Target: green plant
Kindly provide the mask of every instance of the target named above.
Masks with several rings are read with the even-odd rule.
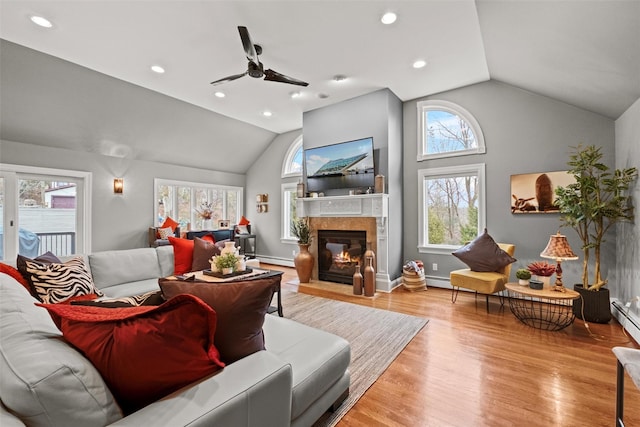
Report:
[[[218,269],[221,270],[225,268],[234,268],[236,264],[237,260],[236,254],[232,253],[229,253],[215,257],[215,264]]]
[[[574,150],[567,164],[571,167],[569,172],[577,181],[565,187],[556,188],[556,203],[560,210],[562,226],[571,226],[577,233],[582,242],[583,260],[582,285],[584,289],[598,290],[608,282],[601,277],[601,247],[606,233],[612,225],[622,221],[633,221],[634,215],[631,196],[626,193],[638,174],[636,167],[616,169],[611,174],[609,166],[601,162],[603,155],[600,147],[578,145]],[[593,279],[589,279],[589,262],[592,249],[594,256],[594,270]]]
[[[516,277],[521,280],[529,280],[531,277],[532,276],[530,271],[526,269],[522,268],[524,269],[518,269],[516,272]]]
[[[310,244],[312,240],[311,229],[307,218],[298,218],[292,221],[290,230],[292,235],[298,239],[298,244]]]

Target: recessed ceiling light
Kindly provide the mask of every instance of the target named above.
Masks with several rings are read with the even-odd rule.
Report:
[[[227,95],[224,92],[218,91],[214,93],[215,96],[219,98],[223,98]]]
[[[262,112],[262,115],[266,117],[270,117],[272,116],[272,112],[267,110],[266,110]]]
[[[165,69],[161,66],[157,65],[153,65],[152,67],[151,65],[151,70],[159,74],[163,74],[165,71]]]
[[[395,22],[397,18],[397,16],[395,13],[391,12],[386,12],[381,18],[381,22],[386,25],[387,25],[391,24]]]
[[[425,67],[427,63],[425,60],[416,60],[413,64],[413,68],[415,68],[417,69]]]
[[[329,95],[325,93],[321,93],[317,94],[317,97],[321,99],[325,99],[329,97]]]
[[[344,75],[335,75],[333,78],[334,81],[337,82],[341,82],[347,79],[348,78]]]
[[[34,15],[30,17],[31,21],[37,25],[38,25],[45,28],[50,28],[53,26],[52,22],[45,18],[40,16],[39,16]]]
[[[290,97],[293,99],[299,98],[301,96],[301,92],[299,91],[294,91],[290,93]]]

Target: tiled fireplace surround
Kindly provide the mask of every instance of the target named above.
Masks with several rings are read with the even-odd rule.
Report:
[[[365,230],[367,241],[372,242],[372,248],[376,255],[376,288],[384,290],[390,288],[390,279],[388,269],[388,232],[387,228],[388,212],[388,194],[366,194],[362,195],[334,196],[298,199],[297,212],[300,217],[309,217],[313,236],[313,243],[309,250],[316,260],[311,278],[318,281],[318,264],[317,260],[318,250],[317,246],[318,238],[317,230]]]

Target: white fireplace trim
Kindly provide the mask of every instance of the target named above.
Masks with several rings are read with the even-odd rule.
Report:
[[[387,221],[389,209],[388,195],[380,193],[372,194],[302,198],[297,198],[297,216],[302,217],[353,217],[368,218],[372,217],[376,219],[376,242],[377,246],[376,261],[377,265],[376,276],[376,289],[382,291],[389,292],[392,287],[389,271],[388,248],[389,250]]]

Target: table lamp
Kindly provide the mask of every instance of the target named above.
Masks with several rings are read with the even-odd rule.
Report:
[[[551,259],[555,259],[557,263],[556,270],[556,279],[554,288],[552,290],[561,292],[565,291],[562,281],[562,275],[561,262],[569,260],[577,260],[578,256],[573,252],[565,236],[560,234],[559,231],[555,235],[551,235],[546,247],[540,254],[541,257]]]

